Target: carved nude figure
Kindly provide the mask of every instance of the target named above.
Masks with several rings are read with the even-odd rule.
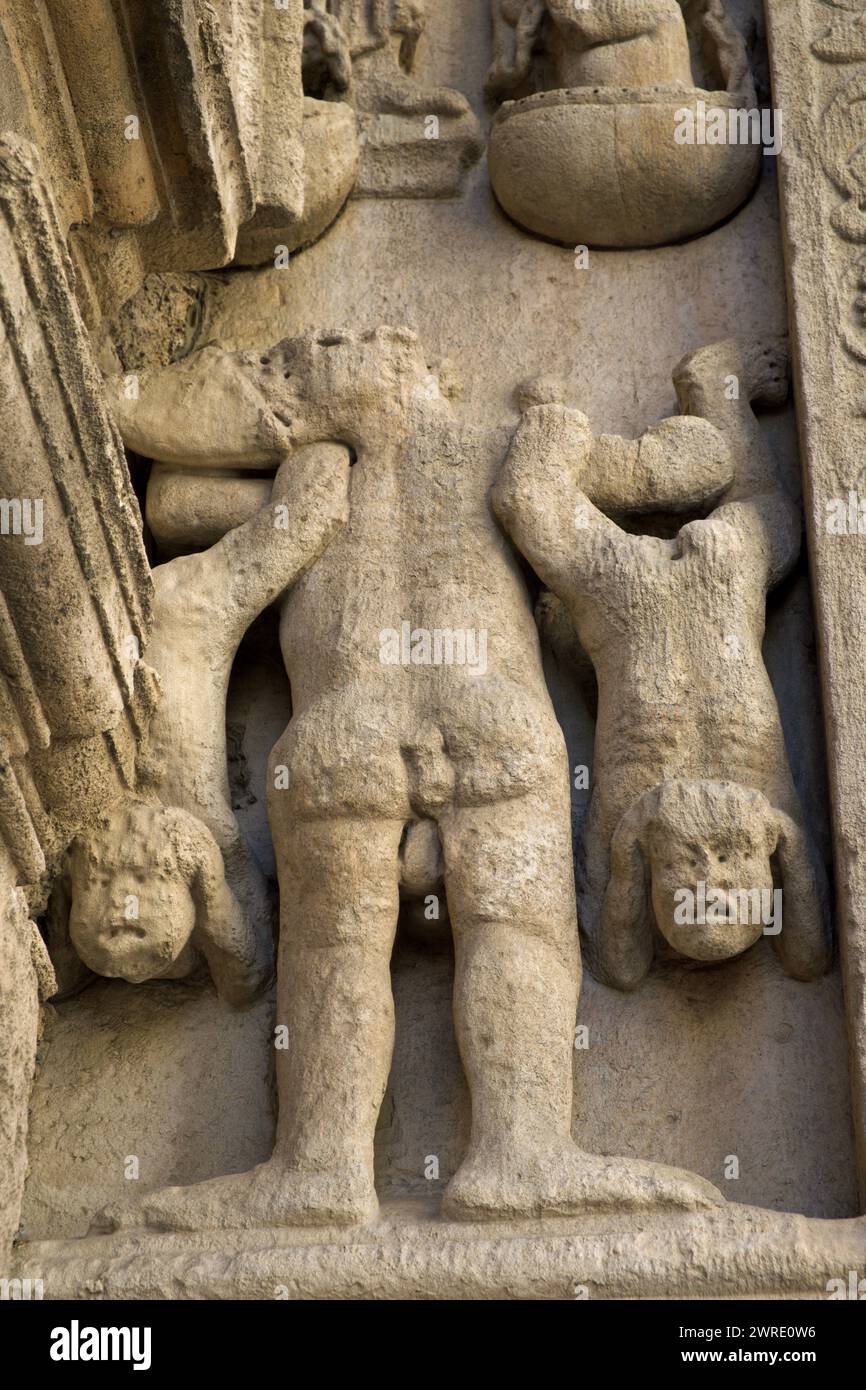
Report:
[[[587,817],[580,910],[594,971],[618,988],[631,989],[645,976],[661,937],[682,956],[711,962],[739,954],[761,936],[766,920],[755,910],[755,893],[770,894],[777,879],[783,881],[781,931],[774,919],[773,941],[785,971],[799,979],[813,979],[828,966],[827,911],[823,868],[808,836],[790,772],[777,705],[762,656],[767,591],[791,568],[800,548],[799,512],[776,481],[774,462],[749,402],[779,403],[786,394],[785,356],[778,348],[724,342],[694,353],[678,366],[674,379],[685,420],[707,420],[725,437],[734,463],[734,482],[708,517],[687,522],[672,540],[627,533],[604,513],[612,509],[605,483],[605,440],[594,441],[585,415],[553,403],[527,409],[494,493],[494,508],[525,557],[566,606],[595,668],[599,692],[593,789]],[[688,894],[699,896],[722,895],[704,922],[677,912]]]
[[[273,1158],[249,1173],[155,1193],[132,1211],[108,1213],[99,1220],[180,1228],[364,1221],[376,1212],[372,1142],[391,1062],[394,1021],[389,965],[398,912],[402,842],[424,824],[428,865],[432,822],[440,842],[456,958],[454,1021],[473,1103],[470,1148],[446,1195],[446,1210],[458,1219],[573,1212],[589,1205],[704,1205],[721,1199],[701,1178],[646,1163],[586,1155],[571,1142],[572,1052],[580,970],[570,835],[569,790],[564,743],[545,686],[530,602],[517,561],[489,510],[488,491],[502,459],[496,436],[459,422],[410,331],[381,328],[366,334],[322,333],[285,341],[266,353],[204,354],[142,379],[140,401],[125,404],[119,422],[129,444],[151,457],[199,462],[243,456],[266,463],[312,440],[338,440],[353,449],[349,523],[283,602],[280,637],[292,689],[293,717],[271,757],[270,818],[280,875],[281,913],[277,1022],[287,1026],[289,1046],[277,1052],[279,1119]],[[681,421],[668,427],[672,467],[656,476],[665,505],[683,502],[677,451],[700,454],[687,488],[720,489],[730,476],[727,452],[716,432],[703,421]],[[626,490],[636,445],[614,441],[620,484]],[[485,667],[460,659],[471,632],[486,643]],[[383,659],[390,633],[405,631],[410,635],[400,660]],[[191,431],[183,411],[190,394],[197,402],[197,428]],[[663,451],[650,439],[645,450],[658,466]]]
[[[160,700],[150,727],[148,772],[160,809],[146,804],[123,806],[105,817],[100,827],[72,844],[64,893],[66,905],[53,913],[52,948],[62,962],[66,989],[81,975],[65,952],[70,943],[89,970],[134,981],[189,975],[200,962],[193,945],[200,944],[221,994],[235,1002],[246,1002],[266,985],[272,970],[272,915],[267,883],[232,810],[229,786],[225,717],[226,695],[236,650],[250,623],[311,564],[346,520],[348,504],[348,450],[326,444],[300,449],[282,463],[273,483],[270,503],[205,551],[177,558],[154,569],[154,617],[147,655],[160,678]],[[124,916],[123,905],[130,895],[135,899],[135,916]]]
[[[176,558],[154,568],[154,619],[146,657],[160,676],[161,698],[150,729],[149,754],[161,802],[182,808],[198,817],[210,830],[223,853],[228,881],[251,922],[259,932],[269,932],[270,910],[266,880],[245,838],[231,807],[225,725],[226,696],[236,651],[251,622],[312,564],[348,517],[348,451],[338,446],[320,445],[300,449],[283,462],[275,478],[270,503],[205,551]]]
[[[552,28],[554,36],[550,44],[555,86],[564,89],[581,86],[635,88],[659,84],[693,86],[686,26],[678,0],[597,0],[593,4],[576,5],[573,0],[493,0],[494,61],[487,79],[488,93],[499,100],[511,96],[522,87],[529,75],[533,53],[541,39],[544,26]]]

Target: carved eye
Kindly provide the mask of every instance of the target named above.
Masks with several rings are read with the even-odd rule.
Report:
[[[727,855],[719,855],[718,860],[719,863],[727,863]]]

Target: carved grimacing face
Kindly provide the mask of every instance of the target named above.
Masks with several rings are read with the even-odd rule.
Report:
[[[83,962],[97,974],[138,984],[164,975],[181,953],[195,926],[195,907],[188,886],[180,876],[162,871],[143,871],[139,865],[98,865],[84,873],[73,872],[69,932],[73,944]]]
[[[652,837],[650,853],[651,899],[656,922],[664,938],[682,955],[703,962],[721,961],[737,956],[757,942],[765,929],[768,908],[772,912],[773,876],[764,832],[756,836],[741,824],[702,840],[672,831],[669,827]],[[722,903],[715,896],[717,889],[726,895]]]

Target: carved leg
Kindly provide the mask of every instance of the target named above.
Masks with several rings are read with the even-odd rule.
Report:
[[[273,1158],[250,1172],[155,1192],[132,1207],[102,1212],[94,1224],[100,1229],[142,1225],[179,1230],[360,1223],[375,1216],[377,1204],[373,1180],[373,1146],[375,1127],[390,1068],[394,1029],[390,958],[398,913],[398,856],[403,820],[364,821],[345,818],[294,824],[284,837],[273,824],[280,877],[282,913],[276,1022],[287,1027],[287,1048],[277,1050],[280,1114]]]
[[[390,962],[399,909],[399,848],[404,821],[343,819],[296,824],[285,852],[291,872],[280,874],[283,905],[278,995],[278,1021],[288,1025],[289,1047],[277,1053],[280,1112],[275,1154],[301,1170],[326,1172],[358,1192],[358,1215],[373,1202],[373,1144],[376,1121],[387,1083],[395,1035]]]
[[[600,804],[602,798],[601,779],[597,769],[598,782],[583,825],[577,875],[577,888],[579,919],[585,966],[596,979],[603,978],[600,968],[600,933],[601,911],[610,872],[610,849],[612,835],[618,821],[606,813]]]
[[[445,1212],[457,1220],[572,1214],[588,1208],[669,1205],[696,1209],[722,1200],[715,1188],[698,1177],[653,1164],[584,1154],[571,1141],[572,1053],[580,975],[566,786],[554,791],[561,774],[551,775],[553,794],[446,813],[440,820],[450,912],[454,923],[456,956],[455,1015],[458,1039],[472,1097],[472,1126],[469,1153],[445,1194]]]

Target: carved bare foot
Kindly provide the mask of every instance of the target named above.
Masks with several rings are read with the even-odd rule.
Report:
[[[188,1186],[166,1187],[137,1200],[104,1207],[91,1222],[91,1232],[105,1232],[144,1227],[164,1231],[190,1231],[320,1225],[359,1225],[374,1219],[379,1207],[370,1173],[360,1168],[335,1172],[309,1172],[290,1169],[273,1159],[248,1172],[209,1180]]]
[[[789,348],[787,339],[779,336],[753,339],[731,339],[705,346],[684,357],[674,369],[673,379],[681,406],[690,404],[695,391],[724,391],[728,376],[735,375],[738,379],[741,399],[772,406],[783,404],[787,397],[788,385]]]
[[[512,1149],[474,1154],[466,1160],[447,1188],[442,1211],[455,1220],[480,1220],[579,1214],[586,1211],[667,1208],[701,1210],[724,1202],[722,1194],[706,1180],[685,1171],[643,1161],[587,1154],[567,1140],[522,1154]]]

